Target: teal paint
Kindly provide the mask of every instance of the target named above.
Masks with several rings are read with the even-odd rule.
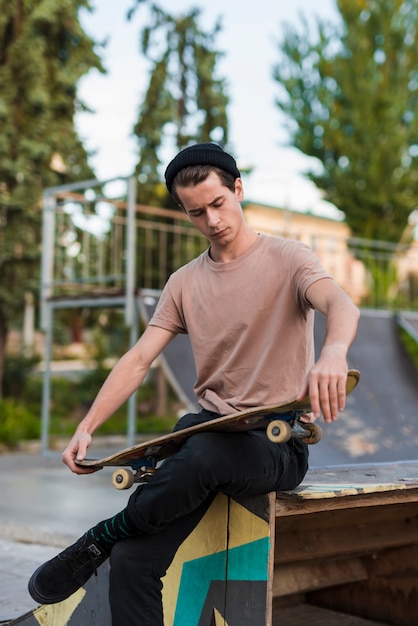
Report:
[[[183,566],[173,626],[198,626],[203,607],[212,581],[268,581],[268,564],[270,545],[269,536],[261,539],[241,546],[186,562]]]

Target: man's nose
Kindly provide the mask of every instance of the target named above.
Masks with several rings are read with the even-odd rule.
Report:
[[[219,214],[216,210],[212,209],[207,209],[207,222],[209,226],[215,226],[219,223],[220,219]]]

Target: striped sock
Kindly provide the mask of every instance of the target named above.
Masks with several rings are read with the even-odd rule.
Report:
[[[125,510],[112,517],[99,523],[88,531],[89,533],[97,544],[105,549],[112,548],[114,544],[121,540],[137,536],[139,533],[138,529],[128,518]]]

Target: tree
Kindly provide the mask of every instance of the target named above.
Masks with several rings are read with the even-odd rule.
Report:
[[[325,199],[333,203],[345,213],[346,221],[356,236],[399,242],[411,212],[417,208],[418,186],[418,45],[418,0],[336,0],[341,22],[335,25],[316,19],[317,34],[313,38],[307,21],[302,19],[302,31],[287,24],[285,35],[279,45],[281,59],[274,70],[274,77],[281,89],[277,104],[288,118],[291,143],[302,152],[319,160],[322,167],[310,170],[307,175],[323,192]]]
[[[94,49],[95,43],[82,31],[77,14],[81,8],[90,9],[88,0],[35,0],[31,2],[0,0],[0,123],[2,130],[0,137],[0,394],[3,375],[6,342],[11,323],[21,316],[26,292],[38,293],[39,273],[41,216],[40,201],[44,187],[92,176],[85,151],[74,127],[74,115],[77,108],[86,108],[77,98],[76,82],[93,67],[102,71],[100,60]]]
[[[216,65],[222,54],[213,47],[221,26],[219,20],[211,32],[205,32],[200,28],[198,22],[201,11],[196,8],[178,16],[168,14],[151,2],[150,7],[150,23],[141,30],[141,51],[151,64],[149,83],[144,100],[139,111],[139,117],[134,129],[139,144],[139,159],[136,169],[140,183],[139,196],[141,202],[162,205],[167,204],[167,195],[158,170],[161,163],[159,152],[166,139],[170,139],[178,150],[194,141],[215,141],[224,145],[228,143],[228,122],[226,110],[228,103],[224,80],[216,77]],[[137,0],[137,6],[145,1]]]

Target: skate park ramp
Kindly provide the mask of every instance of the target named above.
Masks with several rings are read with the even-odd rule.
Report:
[[[310,447],[310,467],[416,460],[418,444],[418,373],[399,339],[398,324],[402,322],[418,330],[418,314],[410,313],[394,316],[391,311],[370,310],[362,309],[358,333],[349,355],[349,367],[361,370],[361,379],[359,385],[347,399],[346,409],[335,423],[328,425],[319,420],[324,432],[322,441],[317,445]],[[162,365],[168,379],[180,398],[191,411],[196,410],[197,401],[192,388],[196,378],[194,361],[188,335],[178,335],[163,352]],[[145,289],[139,296],[139,305],[143,321],[148,322],[156,307],[160,292]],[[325,336],[325,317],[316,312],[315,323],[315,346],[318,355]]]
[[[347,399],[346,409],[341,415],[338,421],[329,425],[323,425],[324,435],[320,445],[310,447],[310,465],[316,467],[356,463],[374,463],[413,460],[417,458],[418,442],[418,373],[399,338],[398,320],[391,312],[362,310],[357,337],[349,353],[349,366],[361,370],[361,379],[359,385]],[[317,312],[315,323],[315,344],[318,352],[325,336],[325,318]]]
[[[188,411],[193,412],[198,411],[198,402],[193,390],[196,379],[196,373],[194,359],[191,348],[189,339],[187,335],[177,335],[173,341],[165,348],[160,358],[163,370],[169,382],[179,398],[185,405]],[[138,305],[141,317],[144,323],[148,323],[154,313],[161,292],[154,290],[142,290],[138,298]]]

